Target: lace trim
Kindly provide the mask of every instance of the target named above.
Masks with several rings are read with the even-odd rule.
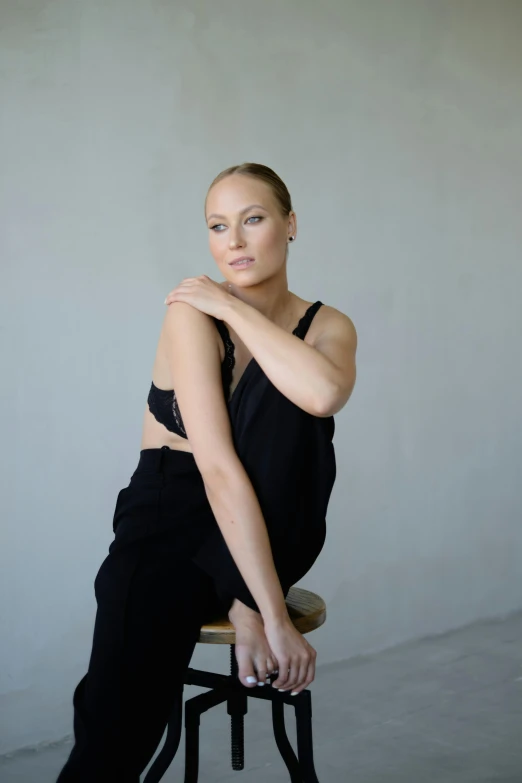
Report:
[[[225,394],[225,399],[229,399],[229,394],[232,381],[233,370],[235,366],[235,347],[233,342],[230,337],[229,331],[224,322],[214,318],[218,331],[223,341],[225,350],[225,355],[222,364],[222,370],[223,386]]]
[[[177,426],[182,434],[186,437],[186,433],[181,416],[179,405],[177,401],[177,397],[175,392],[173,389],[172,396],[172,412]]]
[[[160,389],[152,382],[148,398],[148,405],[151,412],[157,420],[161,423],[170,431],[181,435],[186,438],[187,437],[181,416],[175,392],[174,390],[166,390]],[[172,414],[174,422],[170,419]],[[171,426],[175,423],[175,427]]]

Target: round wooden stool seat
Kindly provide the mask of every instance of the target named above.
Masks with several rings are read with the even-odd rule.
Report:
[[[310,591],[301,588],[291,587],[286,598],[286,603],[289,615],[294,625],[301,634],[307,633],[319,627],[326,621],[326,606],[324,600],[318,595]],[[226,616],[201,626],[198,642],[208,644],[235,644],[235,629]]]

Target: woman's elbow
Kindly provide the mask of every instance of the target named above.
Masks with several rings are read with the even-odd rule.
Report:
[[[242,471],[242,466],[240,461],[236,454],[235,458],[229,459],[223,456],[220,460],[208,458],[204,459],[198,466],[207,494],[213,496],[220,495],[224,492],[230,492],[231,488],[237,483],[241,481]]]
[[[315,405],[315,416],[327,418],[334,415],[342,409],[350,397],[354,387],[355,382],[355,378],[348,384],[333,384],[317,398]]]

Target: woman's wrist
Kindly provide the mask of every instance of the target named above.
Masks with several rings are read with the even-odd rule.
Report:
[[[263,621],[265,626],[274,627],[281,626],[290,622],[291,622],[285,602],[282,606],[263,614]]]
[[[232,294],[228,294],[222,310],[221,320],[225,320],[226,322],[231,324],[233,328],[235,328],[233,322],[236,316],[241,313],[241,311],[250,306],[245,303],[240,299]]]

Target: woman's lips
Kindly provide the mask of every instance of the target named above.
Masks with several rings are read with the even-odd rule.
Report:
[[[246,268],[250,266],[255,263],[255,259],[248,257],[242,257],[230,263],[230,267],[231,266],[236,269],[241,269]]]

